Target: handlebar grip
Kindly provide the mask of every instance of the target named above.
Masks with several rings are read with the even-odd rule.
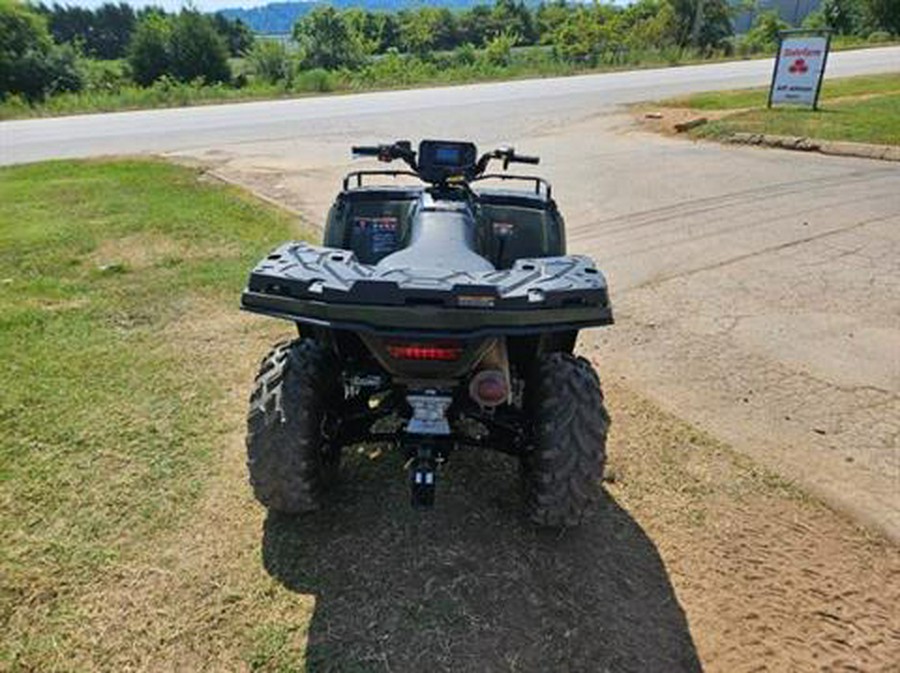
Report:
[[[540,158],[536,156],[516,155],[510,159],[513,162],[536,165],[540,163]]]
[[[369,146],[353,146],[351,149],[352,154],[358,156],[380,156],[381,152],[381,148],[377,147]]]

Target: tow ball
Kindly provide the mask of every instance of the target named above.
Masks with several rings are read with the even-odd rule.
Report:
[[[409,476],[411,504],[415,509],[427,509],[433,507],[437,480],[437,470],[440,464],[446,461],[450,446],[450,429],[446,414],[452,401],[452,397],[439,395],[432,391],[407,395],[407,401],[412,410],[412,415],[405,430],[406,434],[402,441],[406,451]]]

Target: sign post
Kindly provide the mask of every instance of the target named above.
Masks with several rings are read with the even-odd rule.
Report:
[[[779,31],[779,47],[775,62],[768,100],[768,107],[778,104],[799,105],[809,105],[816,111],[830,45],[831,31],[827,30],[800,30]]]

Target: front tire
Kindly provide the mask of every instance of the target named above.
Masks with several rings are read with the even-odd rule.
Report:
[[[309,338],[278,344],[262,361],[250,399],[248,418],[247,447],[249,479],[256,499],[269,510],[292,514],[314,511],[321,508],[324,494],[337,476],[341,448],[330,445],[323,433],[330,415],[340,401],[340,370],[330,350]]]
[[[539,357],[526,384],[526,405],[533,422],[532,447],[523,459],[528,516],[534,523],[550,527],[571,527],[579,524],[590,506],[598,499],[605,461],[606,442],[610,419],[604,405],[599,378],[587,359],[555,351]]]

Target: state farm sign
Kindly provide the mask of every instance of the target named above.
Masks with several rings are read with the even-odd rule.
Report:
[[[782,36],[778,55],[776,60],[769,100],[770,105],[779,104],[809,105],[815,108],[827,57],[829,42],[828,35],[786,35]]]

